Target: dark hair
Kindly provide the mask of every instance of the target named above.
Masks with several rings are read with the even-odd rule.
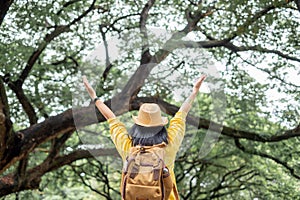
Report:
[[[134,124],[130,130],[129,133],[130,136],[132,141],[132,145],[134,146],[139,145],[146,146],[150,146],[164,142],[167,144],[168,144],[168,139],[167,128],[166,130],[165,126],[147,127],[142,126],[135,124]]]

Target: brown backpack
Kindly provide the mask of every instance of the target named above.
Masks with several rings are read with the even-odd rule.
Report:
[[[139,146],[131,147],[129,155],[126,159],[126,163],[122,174],[121,189],[122,200],[168,200],[171,192],[173,189],[176,199],[179,199],[177,191],[175,186],[172,181],[169,170],[165,165],[163,160],[166,143],[156,145],[152,146]]]

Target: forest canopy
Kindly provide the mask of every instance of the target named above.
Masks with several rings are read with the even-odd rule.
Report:
[[[194,80],[203,73],[207,74],[207,78],[187,119],[186,135],[177,157],[174,170],[181,199],[298,199],[300,194],[300,114],[300,42],[300,0],[249,0],[198,1],[190,0],[142,0],[109,1],[89,0],[5,0],[0,2],[0,190],[0,199],[120,199],[119,186],[122,162],[110,138],[108,125],[84,90],[81,78],[85,74],[96,89],[97,93],[129,128],[132,124],[131,116],[137,112],[142,102],[154,102],[159,104],[165,116],[171,119],[192,87]]]

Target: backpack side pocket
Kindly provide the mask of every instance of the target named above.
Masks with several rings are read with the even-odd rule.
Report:
[[[164,200],[168,200],[170,195],[173,188],[173,182],[170,175],[169,169],[165,166],[162,171],[162,180],[164,188],[165,195],[164,196]]]

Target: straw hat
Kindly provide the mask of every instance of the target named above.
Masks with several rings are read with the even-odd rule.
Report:
[[[168,121],[167,117],[162,117],[160,108],[157,104],[153,103],[145,103],[141,105],[141,106],[138,113],[138,116],[132,116],[133,119],[136,124],[147,127],[162,126],[166,125],[168,122]]]

